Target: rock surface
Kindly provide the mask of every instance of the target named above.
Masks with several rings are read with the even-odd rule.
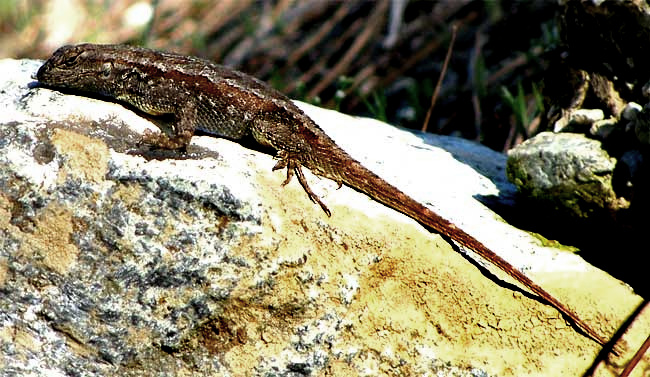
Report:
[[[383,375],[534,376],[581,375],[592,363],[601,347],[576,332],[555,310],[476,267],[445,242],[410,219],[349,188],[306,174],[308,179],[333,212],[331,219],[309,201],[296,181],[282,188],[283,172],[272,172],[273,158],[226,140],[196,136],[187,153],[146,151],[136,146],[141,131],[152,125],[121,105],[42,89],[30,79],[41,62],[2,60],[0,89],[0,211],[0,370],[2,375],[73,376]],[[511,204],[514,190],[503,175],[505,157],[463,140],[410,133],[372,120],[355,118],[308,106],[302,106],[324,129],[356,158],[477,237],[562,300],[602,331],[610,336],[642,301],[630,288],[575,255],[540,245],[539,240],[509,225],[475,199]],[[613,376],[650,332],[650,313],[643,313],[623,339],[630,351],[597,367],[596,376]],[[647,359],[637,370],[649,367]]]

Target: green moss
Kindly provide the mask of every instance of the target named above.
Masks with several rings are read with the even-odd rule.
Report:
[[[548,247],[567,252],[575,253],[581,250],[575,246],[565,245],[562,244],[558,241],[554,240],[550,240],[537,233],[531,232],[526,232],[533,237],[540,241],[541,245],[545,247]]]

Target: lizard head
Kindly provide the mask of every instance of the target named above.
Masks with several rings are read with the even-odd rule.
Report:
[[[81,44],[77,45],[64,46],[55,51],[51,57],[40,67],[36,75],[37,80],[46,87],[69,89],[115,97],[123,82],[120,78],[124,73],[124,69],[119,64],[117,55],[111,53],[110,45],[103,46],[90,44]]]

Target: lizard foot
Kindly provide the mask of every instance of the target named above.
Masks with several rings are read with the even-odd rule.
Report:
[[[192,136],[192,132],[185,131],[171,137],[163,132],[154,132],[149,129],[145,130],[141,139],[138,145],[144,144],[153,146],[164,149],[185,149],[189,143]]]
[[[287,168],[287,177],[282,184],[283,186],[289,183],[295,173],[299,182],[312,202],[317,203],[328,216],[331,216],[331,212],[328,208],[314,192],[310,188],[302,171],[302,167],[300,163],[297,159],[291,157],[289,153],[285,151],[279,151],[278,156],[280,159],[277,164],[273,167],[273,171],[285,168]]]

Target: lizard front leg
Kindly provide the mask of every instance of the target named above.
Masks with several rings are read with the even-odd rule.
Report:
[[[331,212],[328,208],[314,192],[310,188],[302,171],[302,166],[298,159],[291,156],[290,152],[279,150],[277,156],[279,160],[272,170],[274,171],[280,169],[287,168],[287,178],[282,184],[283,186],[289,183],[295,173],[299,182],[312,202],[317,203],[328,216],[331,216]]]

